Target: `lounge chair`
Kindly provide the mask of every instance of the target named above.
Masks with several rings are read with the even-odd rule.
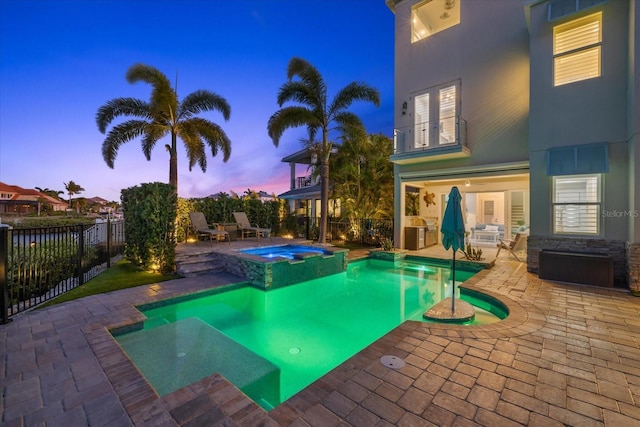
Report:
[[[211,226],[215,227],[219,226],[215,223],[210,225],[208,224],[204,215],[202,212],[190,212],[189,215],[192,226],[196,233],[197,237],[204,236],[208,236],[212,245],[215,236],[216,240],[221,236],[227,240],[230,245],[230,237],[229,233],[225,230],[221,230],[216,228],[211,228]]]
[[[261,237],[267,237],[271,238],[271,229],[265,228],[259,228],[256,224],[255,226],[250,223],[247,216],[245,212],[233,212],[234,217],[239,228],[241,232],[241,237],[243,240],[245,236],[249,236],[253,234],[259,239]]]
[[[522,260],[518,257],[517,253],[526,249],[528,235],[523,233],[515,233],[514,240],[505,240],[499,239],[499,243],[497,244],[498,250],[496,254],[497,259],[501,250],[504,249],[508,250],[518,261],[522,262]]]

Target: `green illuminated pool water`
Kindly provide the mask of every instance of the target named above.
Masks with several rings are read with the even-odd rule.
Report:
[[[422,321],[423,312],[450,294],[449,269],[415,262],[396,263],[376,260],[365,260],[350,263],[346,272],[264,292],[249,286],[143,311],[148,318],[142,330],[115,337],[159,394],[164,395],[218,371],[267,409],[278,405],[407,319]],[[478,308],[475,323],[487,323],[501,319]],[[457,269],[456,282],[462,282],[476,273]]]

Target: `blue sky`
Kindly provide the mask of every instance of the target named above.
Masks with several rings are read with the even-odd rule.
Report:
[[[195,167],[190,173],[181,141],[178,161],[180,197],[202,197],[221,191],[242,193],[249,188],[278,194],[289,189],[289,167],[280,159],[302,148],[298,139],[305,136],[304,129],[287,130],[276,149],[266,133],[267,120],[278,108],[276,98],[279,87],[286,81],[286,65],[293,55],[307,59],[325,76],[330,96],[352,81],[364,81],[381,92],[381,107],[355,102],[351,110],[360,115],[370,133],[393,134],[393,15],[382,0],[0,0],[0,182],[29,188],[38,187],[64,190],[64,182],[72,180],[86,189],[81,196],[119,200],[121,189],[147,182],[168,182],[168,158],[163,142],[158,144],[147,162],[136,139],[120,147],[114,170],[107,167],[100,152],[104,138],[95,125],[96,110],[110,99],[130,96],[148,100],[150,89],[145,83],[130,85],[124,77],[128,67],[139,62],[157,67],[173,81],[177,72],[179,99],[197,89],[211,90],[226,98],[233,110],[227,123],[219,113],[211,112],[201,115],[221,125],[232,141],[232,155],[226,164],[220,156],[208,157],[207,173]],[[297,175],[306,174],[303,167]]]

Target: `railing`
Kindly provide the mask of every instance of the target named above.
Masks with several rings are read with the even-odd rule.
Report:
[[[0,323],[9,322],[9,317],[38,305],[83,284],[110,266],[112,258],[123,254],[125,241],[124,230],[124,221],[109,221],[88,226],[86,225],[21,229],[12,229],[6,226],[0,226]]]
[[[394,129],[393,154],[400,154],[414,152],[426,152],[444,147],[459,146],[467,146],[467,121],[457,116],[455,123],[451,125],[451,129],[455,131],[455,135],[445,138],[439,132],[437,136],[431,135],[429,140],[424,133],[430,130],[421,123],[401,128]],[[441,130],[449,128],[444,122],[440,126]],[[420,135],[416,137],[417,131],[421,131]]]
[[[315,183],[311,175],[306,176],[298,177],[296,179],[296,188],[300,188],[309,187],[315,185]]]

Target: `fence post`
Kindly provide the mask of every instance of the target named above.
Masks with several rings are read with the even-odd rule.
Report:
[[[77,258],[78,260],[77,264],[78,282],[78,286],[82,285],[84,282],[83,261],[84,263],[84,226],[79,224],[78,229],[79,229],[78,236],[78,254]]]
[[[306,231],[306,239],[309,240],[310,240],[310,217],[308,216],[305,217]]]
[[[107,268],[111,268],[111,231],[111,226],[110,215],[108,215],[107,220],[107,236],[106,241],[107,263]]]
[[[9,232],[10,227],[5,224],[0,224],[0,311],[1,309],[0,318],[0,324],[5,324],[11,321],[8,316],[9,305],[8,290],[9,281],[8,278],[8,253],[10,233]]]

